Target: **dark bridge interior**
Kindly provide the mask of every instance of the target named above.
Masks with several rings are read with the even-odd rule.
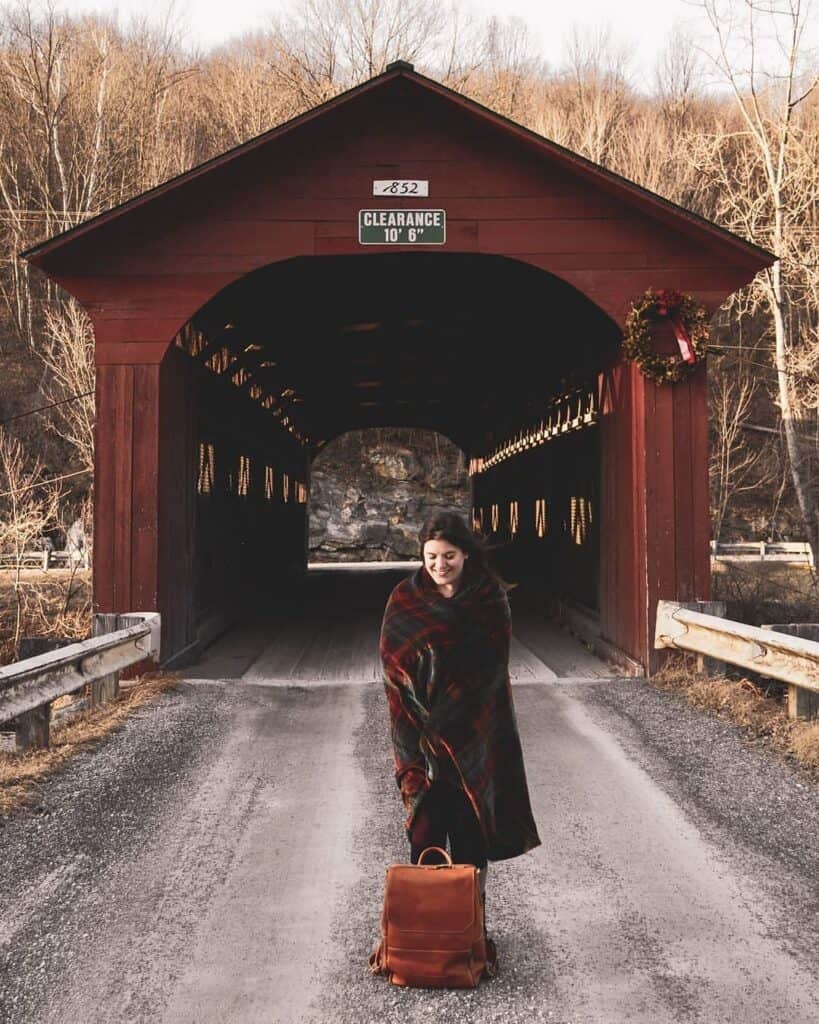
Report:
[[[231,368],[246,370],[246,390],[257,384],[313,448],[350,429],[386,425],[422,426],[442,432],[471,454],[541,417],[549,396],[593,377],[615,348],[620,335],[613,323],[573,287],[529,265],[496,256],[403,253],[393,255],[296,258],[252,273],[221,293],[195,316],[194,325],[217,347],[225,346],[234,358]]]
[[[306,562],[306,515],[310,460],[329,440],[351,429],[381,426],[411,426],[439,431],[460,446],[472,464],[474,523],[496,549],[498,566],[534,597],[559,592],[594,611],[598,603],[599,523],[598,372],[615,361],[620,333],[611,320],[574,288],[528,264],[484,254],[405,253],[295,258],[249,274],[212,299],[179,334],[176,344],[191,361],[197,394],[195,416],[199,450],[195,552],[195,613],[199,620],[231,594],[270,594],[272,581],[297,576]]]

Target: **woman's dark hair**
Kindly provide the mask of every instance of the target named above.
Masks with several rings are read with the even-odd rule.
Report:
[[[424,557],[424,546],[427,541],[440,539],[449,542],[469,556],[464,566],[464,575],[468,578],[474,578],[482,572],[487,574],[494,579],[507,591],[517,584],[511,584],[502,579],[489,563],[487,551],[480,537],[472,532],[460,514],[449,512],[439,512],[427,518],[419,532],[419,542],[422,561]]]

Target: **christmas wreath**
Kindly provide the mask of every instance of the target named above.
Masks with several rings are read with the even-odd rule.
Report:
[[[659,382],[674,382],[686,378],[706,354],[708,334],[708,315],[706,310],[691,297],[670,289],[660,290],[648,289],[640,299],[633,303],[626,318],[622,350],[625,357],[636,362],[644,374]],[[652,326],[664,320],[670,323],[680,349],[680,357],[662,355],[655,351],[652,341]]]

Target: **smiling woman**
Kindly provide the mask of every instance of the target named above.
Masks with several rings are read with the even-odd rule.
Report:
[[[487,567],[482,546],[459,515],[441,512],[424,522],[419,538],[425,564],[392,590],[383,617],[380,647],[390,719],[396,780],[407,814],[405,824],[413,864],[429,846],[445,847],[448,838],[453,862],[477,865],[484,898],[488,861],[517,857],[541,844],[532,813],[509,676],[511,613],[504,586]]]
[[[452,597],[460,581],[468,554],[445,539],[429,539],[423,545],[424,566],[439,588],[444,597]]]

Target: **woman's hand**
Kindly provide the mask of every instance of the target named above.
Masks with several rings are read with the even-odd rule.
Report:
[[[411,767],[402,775],[399,783],[401,795],[405,808],[409,811],[411,808],[413,800],[424,787],[425,783],[425,770],[420,767]]]

